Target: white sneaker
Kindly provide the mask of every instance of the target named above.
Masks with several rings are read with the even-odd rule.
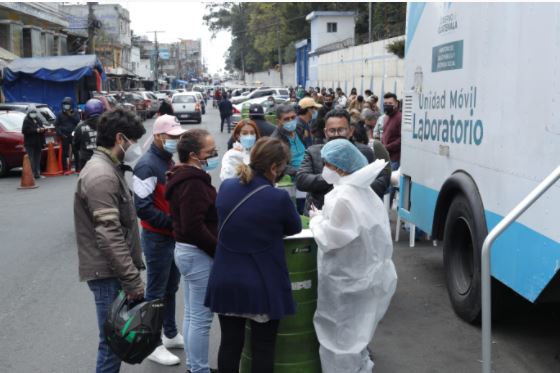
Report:
[[[168,349],[180,349],[184,348],[184,340],[183,336],[179,333],[174,337],[170,339],[165,336],[164,334],[162,337],[162,341],[164,346]]]
[[[171,353],[162,345],[160,345],[146,358],[150,360],[163,365],[176,365],[180,363],[180,358],[176,356]]]

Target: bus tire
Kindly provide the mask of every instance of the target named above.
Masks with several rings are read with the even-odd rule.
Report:
[[[464,320],[470,323],[479,323],[481,314],[481,248],[487,233],[483,211],[474,211],[468,198],[459,192],[454,198],[449,208],[444,230],[443,255],[446,283],[450,300],[455,313]]]

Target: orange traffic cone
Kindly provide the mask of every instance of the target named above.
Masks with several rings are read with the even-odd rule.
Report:
[[[62,171],[59,167],[59,163],[55,154],[53,143],[49,143],[48,145],[47,160],[47,165],[46,170],[43,174],[43,175],[50,176],[55,176],[62,175]]]
[[[32,173],[29,157],[26,153],[24,156],[23,162],[22,171],[21,183],[18,189],[31,189],[39,187],[35,184],[35,180]]]

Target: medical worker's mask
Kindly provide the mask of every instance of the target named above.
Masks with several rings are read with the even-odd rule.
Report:
[[[335,171],[325,166],[323,169],[322,174],[323,179],[329,184],[333,185],[336,184],[340,180],[341,176]]]

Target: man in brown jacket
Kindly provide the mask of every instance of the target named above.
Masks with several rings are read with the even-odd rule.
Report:
[[[99,342],[96,372],[119,372],[121,361],[110,349],[105,340],[103,324],[112,303],[122,288],[130,300],[142,299],[144,295],[144,284],[140,276],[140,270],[144,268],[137,219],[131,193],[124,179],[123,162],[131,163],[141,155],[139,144],[135,143],[146,133],[144,127],[135,115],[120,109],[103,114],[98,124],[97,147],[91,159],[79,174],[74,201],[74,218],[79,260],[79,276],[81,281],[86,281],[94,296],[99,330]]]

